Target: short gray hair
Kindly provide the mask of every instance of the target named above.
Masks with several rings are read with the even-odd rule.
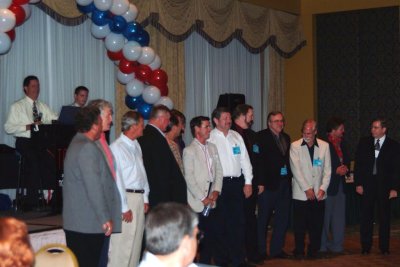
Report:
[[[133,111],[127,111],[123,116],[121,122],[121,131],[123,132],[129,129],[132,125],[136,125],[139,124],[140,120],[144,118],[143,117],[139,112]]]
[[[182,204],[170,202],[171,203],[163,203],[158,205],[150,211],[146,219],[145,227],[146,245],[146,249],[151,253],[158,255],[167,255],[177,250],[181,242],[185,235],[192,237],[195,228],[198,224],[198,216],[187,206]]]
[[[110,110],[113,111],[113,107],[111,102],[101,99],[94,99],[96,100],[91,100],[88,104],[88,106],[94,106],[98,108],[100,111],[102,115],[104,110],[106,108],[112,109]]]

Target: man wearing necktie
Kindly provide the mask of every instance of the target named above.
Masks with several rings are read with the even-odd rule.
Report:
[[[56,120],[59,116],[51,110],[46,104],[38,100],[40,92],[40,86],[39,79],[35,76],[27,76],[23,82],[23,89],[26,96],[12,104],[4,128],[7,134],[11,134],[16,138],[16,142],[15,146],[18,152],[23,156],[24,162],[24,182],[23,186],[27,188],[27,198],[24,204],[25,208],[31,208],[38,204],[38,189],[44,185],[51,185],[55,186],[55,171],[54,166],[48,153],[38,144],[31,140],[31,131],[39,131],[38,125],[45,124],[51,124],[52,120]]]
[[[389,249],[390,227],[390,210],[391,199],[397,198],[398,190],[400,185],[398,165],[399,159],[399,144],[395,141],[387,136],[387,125],[385,119],[379,118],[373,121],[371,127],[371,137],[362,138],[358,145],[355,158],[355,169],[354,176],[357,193],[362,196],[361,203],[360,238],[363,255],[369,254],[372,246],[372,239],[374,216],[375,204],[378,204],[379,242],[379,249],[383,255],[390,254]]]

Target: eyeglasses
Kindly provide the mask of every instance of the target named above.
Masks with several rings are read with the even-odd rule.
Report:
[[[284,123],[284,120],[274,120],[272,121],[270,122],[272,123]]]

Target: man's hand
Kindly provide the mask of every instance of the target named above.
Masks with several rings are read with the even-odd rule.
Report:
[[[337,174],[341,176],[345,175],[348,171],[348,169],[346,165],[342,165],[338,167],[337,166],[336,173]]]
[[[389,197],[389,199],[396,198],[398,197],[398,195],[396,190],[390,190]]]
[[[252,194],[252,185],[245,184],[243,188],[243,193],[244,191],[245,198],[249,198]]]
[[[132,211],[130,210],[126,211],[128,212],[122,213],[122,220],[125,222],[130,223],[132,221],[133,217]]]
[[[305,192],[306,196],[308,200],[314,200],[316,198],[315,195],[314,191],[311,187],[309,190],[308,188]]]
[[[102,225],[104,226],[102,226],[106,236],[110,236],[112,232],[113,228],[113,224],[112,221],[107,221],[107,222]]]
[[[219,196],[219,192],[218,191],[214,191],[210,194],[209,198],[215,202],[216,202]]]
[[[149,210],[149,203],[144,203],[144,213],[146,214]]]
[[[356,192],[361,195],[363,195],[363,186],[356,186]]]
[[[323,198],[325,195],[325,191],[321,189],[319,189],[317,196],[317,200],[319,201],[323,200]]]
[[[263,185],[259,185],[258,188],[258,195],[259,195],[264,192],[265,187]]]
[[[206,198],[202,200],[202,202],[204,206],[208,206],[210,203],[212,205],[213,204],[213,200],[211,198],[207,197]]]

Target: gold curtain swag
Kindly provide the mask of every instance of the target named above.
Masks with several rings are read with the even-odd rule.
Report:
[[[234,0],[129,0],[137,7],[139,12],[136,20],[145,27],[151,24],[169,39],[175,42],[180,42],[186,39],[195,30],[214,46],[221,48],[229,44],[232,39],[236,37],[251,53],[260,53],[269,45],[274,48],[279,55],[286,58],[291,57],[306,44],[299,17],[295,15]],[[74,0],[44,0],[37,5],[57,21],[66,25],[76,25],[82,23],[88,17],[80,13]]]

